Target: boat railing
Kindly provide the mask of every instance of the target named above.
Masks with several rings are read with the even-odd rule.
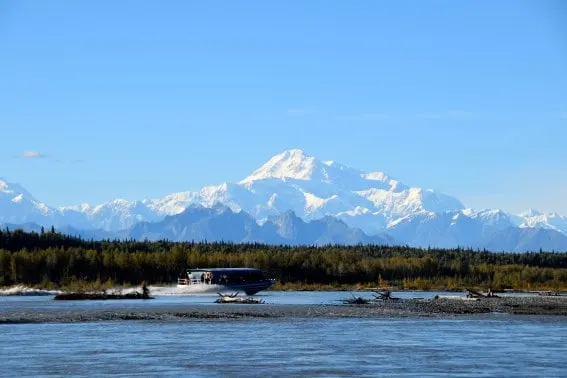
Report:
[[[183,285],[197,285],[206,284],[206,282],[202,282],[200,279],[194,278],[190,280],[188,279],[179,278],[178,280],[178,284]]]

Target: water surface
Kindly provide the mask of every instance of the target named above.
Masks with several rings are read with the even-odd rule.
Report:
[[[497,314],[459,316],[358,319],[354,318],[288,318],[266,319],[146,321],[116,321],[61,324],[0,324],[0,377],[27,376],[205,376],[209,377],[242,376],[393,376],[420,377],[437,376],[456,377],[483,376],[516,377],[521,376],[566,377],[565,360],[567,353],[567,317],[515,316]],[[215,296],[188,296],[166,289],[155,290],[156,299],[145,301],[54,301],[52,295],[0,297],[0,311],[61,311],[122,308],[141,309],[184,305],[223,306],[214,304]],[[332,304],[351,295],[347,292],[268,292],[257,295],[268,303],[279,305]],[[400,297],[430,297],[444,293],[408,292],[394,294]],[[353,293],[371,298],[373,293]]]
[[[501,377],[534,376],[566,376],[564,361],[566,355],[567,322],[561,318],[484,316],[480,317],[436,319],[409,318],[399,319],[287,319],[263,320],[150,322],[146,321],[60,324],[1,325],[0,353],[0,376],[112,375],[117,376],[323,376],[390,376],[395,375],[421,377],[432,376],[497,376]]]
[[[0,311],[61,311],[75,309],[103,308],[107,309],[118,308],[128,308],[137,309],[141,308],[154,309],[171,305],[193,304],[219,306],[215,301],[219,296],[208,294],[204,295],[186,294],[174,287],[159,287],[152,288],[151,292],[155,299],[147,300],[111,300],[89,301],[54,301],[52,294],[45,295],[7,296],[0,296]],[[261,299],[268,304],[284,305],[289,304],[340,304],[341,300],[349,298],[353,295],[369,298],[374,298],[375,294],[371,292],[357,292],[333,291],[323,292],[291,291],[267,291],[259,293],[253,297]],[[394,296],[402,298],[432,298],[438,294],[465,295],[461,293],[423,292],[395,292]]]

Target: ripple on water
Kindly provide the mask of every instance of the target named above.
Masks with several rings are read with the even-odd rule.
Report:
[[[0,353],[1,376],[82,375],[152,375],[156,376],[193,375],[222,376],[287,376],[291,375],[318,376],[390,376],[394,375],[409,376],[540,376],[551,377],[564,375],[564,357],[567,353],[567,320],[555,317],[508,317],[475,316],[443,319],[405,318],[387,319],[290,319],[225,321],[133,322],[100,322],[73,324],[47,324],[5,325],[1,327]]]

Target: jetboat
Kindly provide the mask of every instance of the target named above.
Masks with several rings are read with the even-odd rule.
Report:
[[[177,287],[182,288],[189,293],[203,294],[223,292],[231,292],[242,291],[248,295],[253,295],[272,286],[276,281],[270,278],[261,270],[253,268],[189,268],[179,276]]]

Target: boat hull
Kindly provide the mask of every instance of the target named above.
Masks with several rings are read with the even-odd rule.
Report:
[[[273,280],[266,280],[264,281],[253,282],[247,283],[218,285],[220,284],[178,284],[177,287],[181,289],[186,293],[203,294],[227,293],[242,292],[246,293],[246,295],[253,295],[269,288],[276,282]]]

